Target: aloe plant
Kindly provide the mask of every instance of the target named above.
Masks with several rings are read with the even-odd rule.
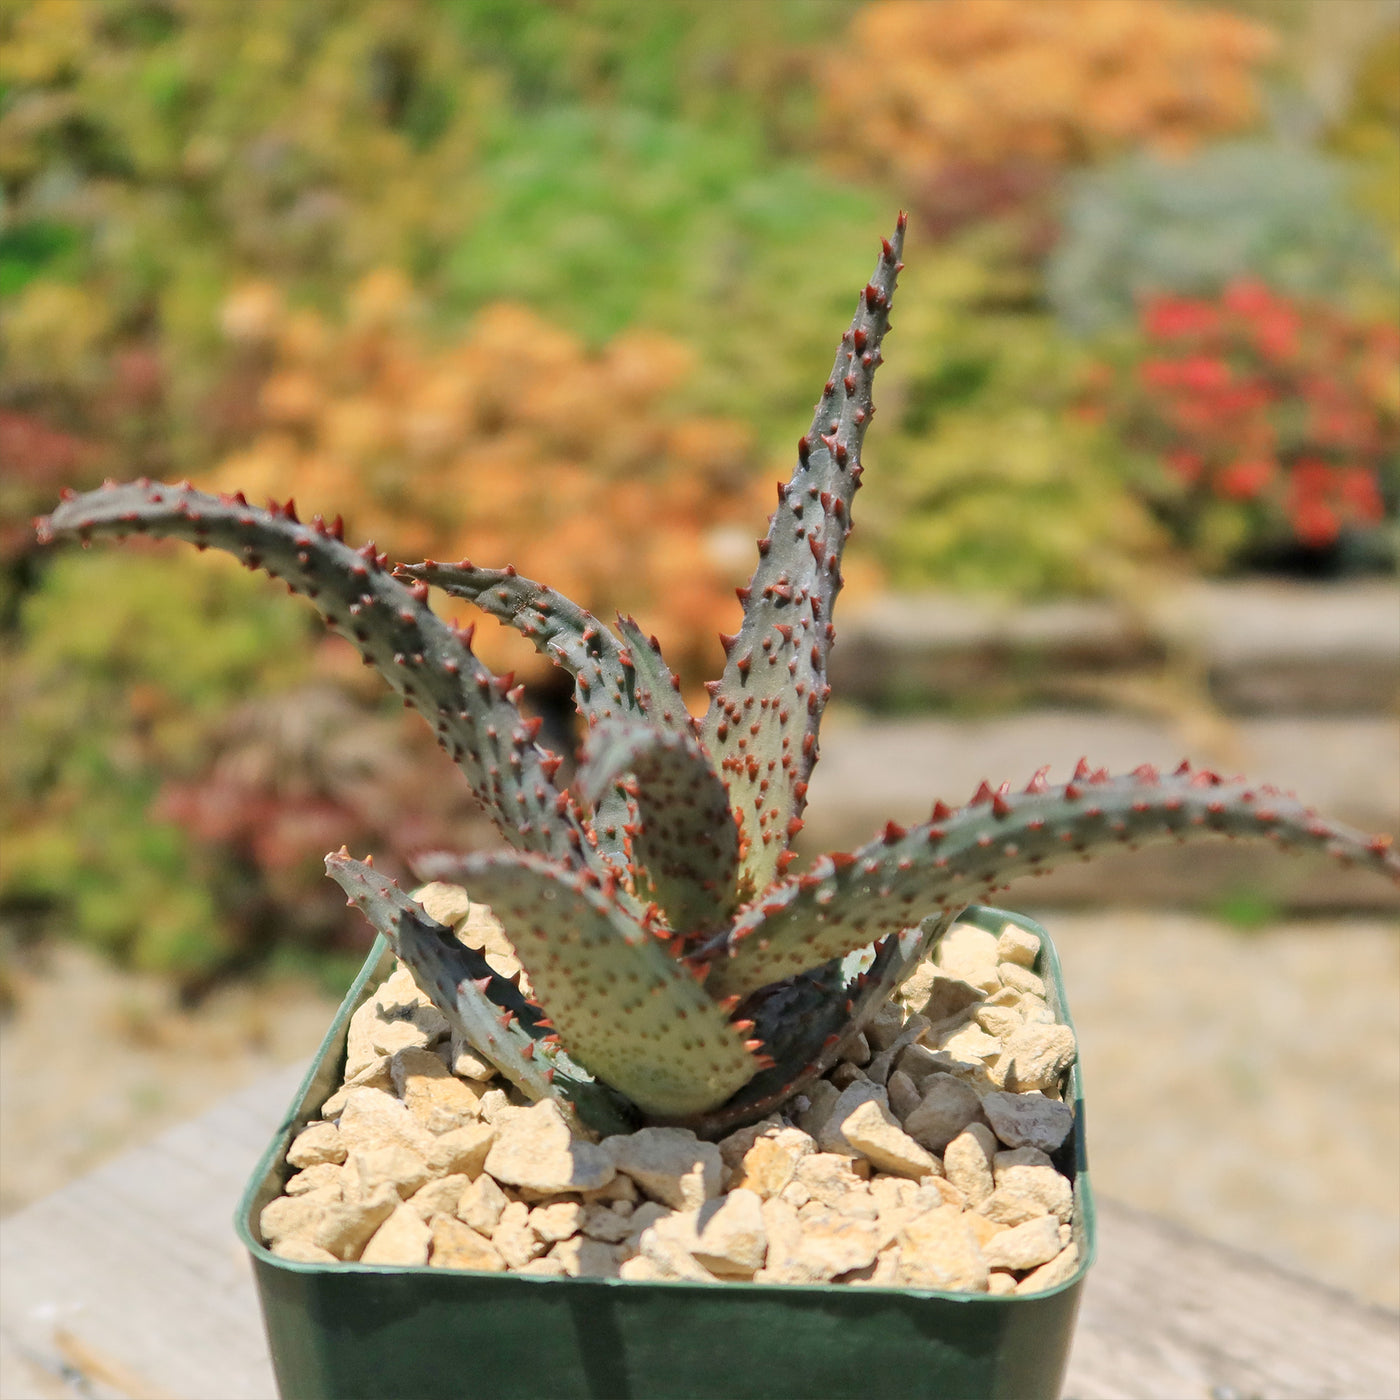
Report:
[[[822,856],[805,873],[789,873],[827,696],[826,661],[864,441],[906,226],[902,215],[857,306],[764,539],[751,583],[739,591],[744,615],[702,720],[691,718],[657,645],[626,617],[612,629],[543,584],[505,570],[430,561],[391,570],[372,545],[348,547],[339,521],[301,523],[292,503],[258,510],[242,498],[141,481],[68,496],[39,526],[40,538],[156,535],[224,549],[303,593],[427,719],[496,822],[509,850],[425,857],[418,874],[459,884],[500,918],[530,979],[531,1000],[391,882],[341,849],[326,868],[394,949],[463,1038],[532,1099],[555,1095],[587,1124],[609,1132],[644,1121],[688,1124],[712,1136],[764,1115],[823,1072],[964,907],[1021,874],[1108,846],[1221,834],[1317,848],[1400,879],[1390,840],[1342,829],[1276,789],[1189,768],[1111,776],[1082,762],[1070,781],[1052,786],[1040,770],[1021,791],[985,784],[959,809],[936,803],[927,822],[906,830],[892,823],[858,851]],[[575,701],[589,732],[571,790],[555,783],[562,760],[536,744],[539,721],[524,717],[511,677],[495,677],[472,655],[470,631],[456,631],[427,606],[433,585],[511,623],[573,678]]]

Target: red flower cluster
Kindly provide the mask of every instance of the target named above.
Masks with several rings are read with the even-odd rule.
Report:
[[[1102,374],[1096,382],[1109,391],[1097,408],[1155,463],[1158,477],[1147,489],[1188,539],[1199,539],[1204,516],[1224,503],[1246,518],[1236,529],[1238,553],[1296,544],[1317,551],[1335,543],[1344,530],[1362,531],[1380,524],[1400,482],[1400,333],[1393,324],[1361,322],[1327,305],[1292,299],[1252,280],[1235,282],[1216,298],[1155,295],[1142,305],[1137,355],[1127,375]]]

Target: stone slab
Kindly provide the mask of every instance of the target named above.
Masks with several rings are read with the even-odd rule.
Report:
[[[844,701],[904,709],[973,699],[980,704],[1043,703],[1061,699],[1090,683],[1172,667],[1201,678],[1211,699],[1227,711],[1254,714],[1395,714],[1400,703],[1400,588],[1391,580],[1323,584],[1270,580],[1193,582],[1149,596],[1136,605],[1099,601],[1068,601],[1023,605],[934,593],[887,595],[842,612],[829,668],[835,694]]]

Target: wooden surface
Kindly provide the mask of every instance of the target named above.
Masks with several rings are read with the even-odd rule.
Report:
[[[273,1400],[275,1393],[249,1267],[230,1225],[235,1199],[297,1085],[295,1068],[261,1081],[188,1122],[0,1223],[0,1400]],[[1392,1400],[1400,1393],[1400,1318],[1111,1202],[1100,1204],[1100,1257],[1089,1279],[1064,1396],[1073,1400]]]

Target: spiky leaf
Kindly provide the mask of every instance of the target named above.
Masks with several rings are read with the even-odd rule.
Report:
[[[985,896],[1012,878],[1100,848],[1215,835],[1246,836],[1317,849],[1400,880],[1400,862],[1385,837],[1369,838],[1323,819],[1291,797],[1270,788],[1183,769],[1163,777],[1147,766],[1118,779],[1082,764],[1073,781],[1052,788],[1039,773],[1023,793],[993,792],[984,784],[969,805],[956,811],[936,811],[934,820],[906,831],[891,824],[884,835],[848,856],[822,858],[809,874],[777,887],[736,919],[728,953],[713,965],[706,984],[717,997],[747,993],[901,929],[931,909],[956,910]]]
[[[327,872],[380,933],[385,935],[418,984],[461,1037],[532,1100],[555,1096],[569,1102],[589,1126],[603,1133],[629,1131],[635,1125],[627,1104],[605,1085],[597,1083],[559,1048],[545,1026],[541,1009],[522,995],[514,983],[496,974],[482,953],[468,946],[368,864],[353,860],[344,849],[325,858]]]
[[[671,929],[683,936],[686,944],[727,923],[736,906],[739,833],[730,809],[728,792],[697,740],[688,735],[657,730],[646,724],[608,722],[592,734],[578,778],[579,792],[592,803],[618,791],[630,802],[635,814],[629,828],[629,862],[638,899],[657,903]]]
[[[452,564],[431,561],[399,567],[395,573],[437,586],[454,596],[471,600],[488,613],[517,628],[539,651],[574,677],[575,706],[590,726],[627,715],[646,715],[657,728],[690,735],[696,726],[681,700],[678,683],[654,648],[635,639],[641,635],[633,622],[619,618],[619,628],[628,629],[629,646],[589,612],[546,585],[519,574],[514,568],[484,569],[465,560]],[[625,796],[610,790],[597,805],[593,825],[599,852],[620,873],[626,870],[626,828],[636,816]]]
[[[443,589],[453,596],[465,598],[520,631],[538,651],[575,677],[575,699],[579,711],[591,725],[610,718],[644,714],[659,728],[690,732],[694,723],[679,698],[677,683],[658,654],[646,646],[645,672],[640,671],[635,648],[630,649],[596,617],[550,587],[519,574],[514,568],[496,569],[478,567],[465,560],[455,564],[431,561],[398,567],[396,573]]]
[[[352,641],[400,694],[423,714],[511,845],[573,863],[593,859],[582,824],[567,798],[552,784],[552,759],[533,742],[536,722],[526,721],[501,682],[478,661],[455,632],[426,606],[427,584],[407,588],[388,573],[371,545],[359,551],[343,543],[338,526],[299,522],[291,505],[262,511],[237,496],[215,496],[186,487],[139,481],[69,497],[37,527],[42,541],[70,535],[83,540],[139,534],[180,539],[229,552],[250,568],[261,568],[313,602],[324,618]]]
[[[465,856],[454,862],[435,858],[433,874],[463,886],[474,900],[489,904],[508,934],[536,995],[572,1056],[595,1075],[620,1091],[652,1118],[682,1118],[723,1102],[754,1074],[759,1065],[741,1033],[666,946],[667,931],[644,927],[614,900],[611,880],[600,884],[587,875],[526,853],[498,852]]]
[[[745,839],[742,879],[748,893],[760,892],[783,870],[783,859],[804,807],[807,784],[816,758],[817,727],[829,692],[825,666],[832,637],[832,611],[842,581],[838,562],[850,531],[851,505],[862,474],[861,446],[873,410],[871,391],[900,262],[906,220],[902,213],[892,239],[888,240],[842,342],[807,435],[799,442],[799,460],[789,484],[779,487],[779,501],[749,586],[742,629],[728,645],[728,661],[702,725],[702,738],[729,783],[732,805]]]

